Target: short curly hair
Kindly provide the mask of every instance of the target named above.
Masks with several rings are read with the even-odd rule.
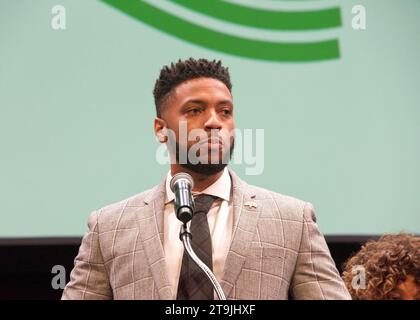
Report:
[[[179,84],[188,80],[202,77],[213,78],[219,80],[224,83],[231,93],[232,87],[228,68],[224,67],[221,61],[202,59],[195,60],[194,58],[189,58],[189,59],[172,63],[168,66],[165,66],[161,69],[159,77],[156,81],[153,92],[155,103],[157,116],[160,118],[163,105],[173,89]]]
[[[361,250],[347,261],[344,266],[343,279],[353,299],[358,300],[380,300],[401,299],[397,286],[402,282],[406,280],[408,276],[412,275],[417,282],[420,277],[420,237],[404,233],[397,234],[388,234],[384,235],[377,241],[368,241],[361,249]],[[354,275],[353,268],[358,266],[362,267],[365,273],[365,278],[366,284],[365,288],[354,288],[352,284]]]

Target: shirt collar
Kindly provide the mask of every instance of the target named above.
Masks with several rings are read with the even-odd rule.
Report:
[[[231,179],[227,168],[224,168],[223,174],[213,184],[209,186],[204,190],[200,192],[193,192],[193,195],[200,194],[205,194],[212,195],[227,201],[230,201],[231,185]],[[165,204],[166,204],[174,200],[175,196],[170,187],[170,182],[172,178],[170,170],[167,174],[166,183],[166,191]]]

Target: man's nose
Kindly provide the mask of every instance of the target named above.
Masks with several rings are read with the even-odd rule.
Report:
[[[220,129],[222,128],[222,124],[216,112],[211,112],[209,117],[205,123],[205,128],[208,129]]]

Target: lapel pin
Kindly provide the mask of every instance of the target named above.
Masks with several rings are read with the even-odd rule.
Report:
[[[257,208],[257,204],[255,202],[251,201],[246,201],[248,202],[245,202],[244,206],[246,206],[250,208]]]

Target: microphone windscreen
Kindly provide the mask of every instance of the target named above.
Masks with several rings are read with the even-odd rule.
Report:
[[[190,174],[183,172],[182,172],[175,174],[172,178],[170,184],[170,188],[174,193],[174,186],[177,181],[183,180],[187,180],[189,183],[192,190],[194,187],[194,183],[193,179]]]

